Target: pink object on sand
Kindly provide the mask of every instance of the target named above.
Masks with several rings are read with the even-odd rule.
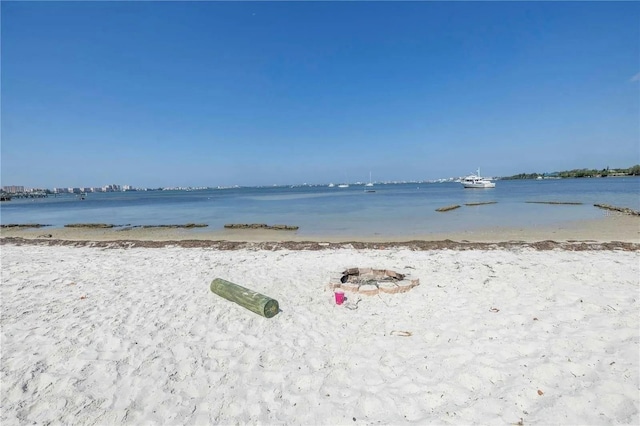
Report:
[[[344,292],[341,290],[336,290],[335,293],[335,300],[337,305],[339,305],[343,304],[344,300]]]

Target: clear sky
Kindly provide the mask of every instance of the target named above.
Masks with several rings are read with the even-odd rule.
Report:
[[[1,167],[1,184],[43,188],[116,184],[140,187],[179,186],[256,185],[368,181],[370,171],[374,180],[418,180],[465,175],[480,167],[483,175],[498,176],[579,168],[629,167],[640,162],[640,2],[30,2],[1,2]]]

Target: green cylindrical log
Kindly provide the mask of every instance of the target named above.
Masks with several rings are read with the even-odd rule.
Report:
[[[275,316],[279,311],[279,306],[277,300],[271,298],[241,286],[217,277],[212,282],[210,288],[212,292],[226,299],[236,303],[245,308],[255,313],[268,318]]]

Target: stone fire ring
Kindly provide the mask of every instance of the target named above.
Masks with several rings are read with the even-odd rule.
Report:
[[[419,284],[419,279],[413,279],[407,274],[403,274],[390,270],[367,268],[349,268],[332,276],[328,288],[334,291],[339,289],[348,292],[353,292],[365,295],[376,295],[380,293],[386,293],[390,294],[403,293],[408,291]]]

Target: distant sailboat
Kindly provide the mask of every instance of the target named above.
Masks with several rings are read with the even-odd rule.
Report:
[[[371,179],[371,171],[370,173],[370,177],[369,182],[364,186],[370,187],[374,186]]]
[[[365,192],[372,193],[376,191],[374,189],[368,189],[374,186],[374,184],[372,182],[371,175],[371,171],[370,173],[370,177],[369,182],[365,184],[365,187],[369,187],[369,188],[365,188]]]

